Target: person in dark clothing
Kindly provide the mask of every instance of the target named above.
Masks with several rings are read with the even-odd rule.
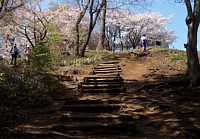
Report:
[[[12,65],[13,63],[14,60],[14,65],[16,66],[17,57],[19,53],[19,51],[15,43],[14,46],[11,48],[10,52],[12,57],[11,62]]]

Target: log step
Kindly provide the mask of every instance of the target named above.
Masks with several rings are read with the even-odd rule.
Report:
[[[92,82],[90,81],[95,82],[121,82],[124,80],[120,78],[84,78],[84,82]]]
[[[86,124],[78,123],[74,123],[70,125],[71,124],[65,125],[67,124],[61,124],[52,126],[52,129],[56,131],[65,132],[67,130],[78,130],[87,131],[87,130],[91,131],[100,129],[110,131],[112,132],[112,130],[118,130],[122,132],[127,132],[131,129],[136,127],[136,126],[135,122],[128,122],[112,123],[103,124],[99,123],[93,123],[89,122],[91,123],[84,123]]]
[[[90,85],[94,86],[103,85],[109,85],[107,86],[115,84],[114,85],[116,84],[119,85],[123,85],[124,83],[120,81],[104,82],[102,81],[103,82],[98,81],[100,82],[96,82],[90,81],[92,82],[83,82],[79,83],[79,86],[83,86]]]
[[[110,63],[104,64],[106,63],[103,63],[99,64],[95,67],[100,66],[111,66],[109,67],[114,66],[112,67],[117,66],[119,65],[117,65],[112,63],[108,64]]]
[[[103,71],[99,71],[95,70],[94,72],[93,70],[93,74],[101,74],[114,73],[123,72],[120,70],[111,70],[113,71],[109,70],[110,71],[107,70]]]
[[[112,139],[106,135],[94,134],[92,136],[91,132],[90,135],[81,135],[83,136],[78,135],[74,135],[73,132],[72,132],[71,136],[68,132],[67,134],[55,131],[42,131],[28,132],[20,132],[16,131],[16,132],[9,133],[9,138],[18,139],[37,139],[41,138],[48,139]],[[123,139],[127,139],[127,135],[112,135],[112,138],[118,139],[116,138]],[[132,137],[131,135],[130,138]],[[139,138],[142,139],[144,138]],[[52,128],[50,129],[52,130]],[[146,139],[145,137],[144,139]]]
[[[78,112],[90,112],[88,113],[97,112],[111,112],[115,110],[119,110],[122,106],[125,106],[125,104],[78,104],[76,105],[64,105],[60,110]]]
[[[121,72],[115,71],[94,71],[90,74],[94,75],[103,76],[119,76]]]
[[[103,64],[118,64],[120,62],[116,61],[108,61],[106,62],[101,63]]]
[[[115,76],[88,76],[90,77],[85,77],[85,79],[122,79],[122,77],[118,76],[119,77]]]
[[[107,70],[111,71],[116,70],[121,70],[121,68],[115,67],[111,67],[109,68],[95,68],[92,70],[99,71],[103,71]]]
[[[104,69],[115,68],[119,69],[121,67],[117,66],[114,66],[110,65],[112,66],[107,65],[103,65],[101,66],[97,66],[93,68],[96,69]]]
[[[94,74],[92,75],[105,76],[116,76],[117,77],[121,74],[119,72],[115,73],[116,72],[112,73],[102,73]]]
[[[109,70],[105,69],[101,69],[101,70],[98,69],[96,70],[97,69],[93,70],[93,74],[95,72],[103,72],[101,73],[108,72],[122,72],[122,70],[116,69]]]
[[[106,122],[108,122],[108,120],[122,122],[132,122],[134,120],[132,116],[130,115],[95,115],[97,114],[90,115],[92,114],[88,115],[88,114],[86,115],[62,115],[60,119],[60,121],[64,122],[73,121],[102,121],[102,120]]]
[[[89,93],[91,92],[87,93],[86,92],[81,94],[83,95],[81,96],[87,96],[96,97],[94,98],[99,97],[107,99],[105,98],[111,98],[119,95],[123,95],[125,93],[121,92],[109,93],[110,92],[106,93],[101,93],[103,92],[99,93],[101,92]]]
[[[94,67],[93,70],[107,70],[105,69],[110,70],[116,69],[121,70],[121,67],[117,66],[96,66],[98,67]]]
[[[66,100],[64,104],[67,105],[82,104],[80,105],[91,104],[107,104],[111,103],[112,104],[117,104],[122,102],[118,100],[67,100],[67,102]]]
[[[93,93],[113,93],[126,92],[125,88],[121,87],[117,88],[101,88],[87,89],[82,88],[81,87],[80,92],[85,93],[90,93],[88,92]]]
[[[86,89],[94,89],[107,88],[116,88],[114,87],[119,88],[120,86],[120,89],[123,85],[124,84],[120,84],[116,83],[117,84],[89,84],[91,85],[86,84],[82,84],[78,86],[79,88]]]

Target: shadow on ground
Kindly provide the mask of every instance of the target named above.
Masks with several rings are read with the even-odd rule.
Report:
[[[200,138],[200,121],[199,116],[200,112],[199,108],[200,104],[200,88],[198,87],[193,89],[189,89],[189,81],[185,78],[180,78],[180,74],[176,77],[170,77],[159,75],[148,74],[144,77],[153,77],[155,81],[145,81],[129,80],[125,80],[125,86],[127,90],[127,95],[122,97],[122,101],[126,102],[129,105],[124,109],[124,113],[128,113],[133,115],[136,119],[137,126],[140,133],[138,137],[153,138]]]

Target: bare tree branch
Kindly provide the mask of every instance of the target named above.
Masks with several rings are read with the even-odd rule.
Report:
[[[8,13],[17,9],[17,8],[22,7],[25,3],[25,1],[23,0],[17,1],[19,0],[1,0],[0,11],[0,20]]]

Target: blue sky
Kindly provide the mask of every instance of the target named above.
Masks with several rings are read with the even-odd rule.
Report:
[[[170,3],[169,0],[155,0],[155,1],[150,9],[155,12],[157,12],[164,16],[167,16],[172,14],[173,16],[171,20],[171,23],[166,27],[174,30],[174,35],[178,37],[177,38],[176,42],[173,43],[174,48],[181,50],[185,50],[185,47],[184,49],[183,44],[187,42],[187,27],[185,23],[185,18],[187,15],[186,6],[183,4],[181,4],[173,2],[173,0],[170,0]],[[200,47],[198,47],[198,51],[200,48]]]

